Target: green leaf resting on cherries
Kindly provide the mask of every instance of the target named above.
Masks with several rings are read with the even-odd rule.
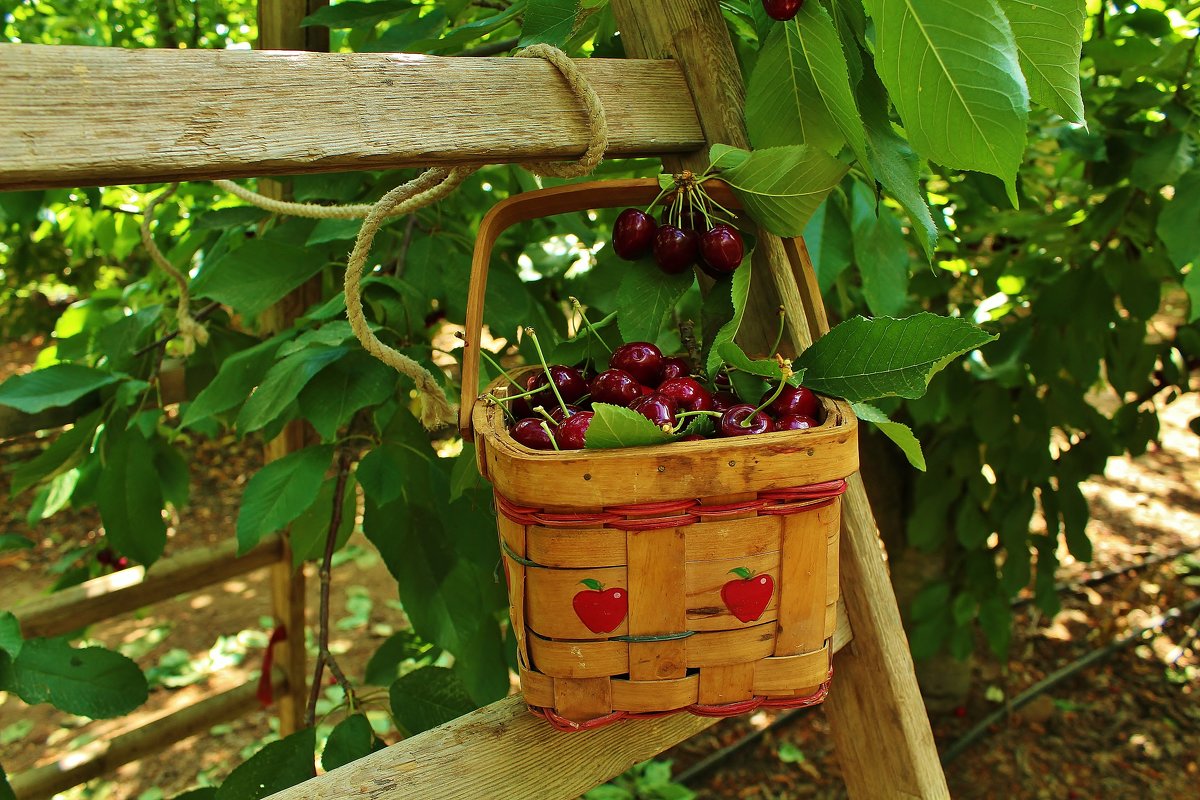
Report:
[[[602,403],[594,403],[593,408],[594,415],[585,435],[585,444],[588,449],[602,449],[632,447],[660,444],[673,441],[677,436],[664,431],[642,415],[623,407]]]
[[[871,423],[901,449],[910,464],[921,471],[926,471],[926,461],[919,441],[911,429],[907,425],[890,420],[882,411],[875,407],[865,403],[851,403],[852,409],[859,419]]]
[[[891,396],[915,399],[923,395],[931,378],[954,358],[999,338],[962,319],[922,313],[904,319],[855,317],[838,325],[802,353],[794,362],[797,368],[806,368],[805,385],[818,392],[856,402]]]
[[[751,218],[772,233],[784,237],[800,236],[815,210],[846,173],[848,166],[818,148],[802,145],[768,148],[749,152],[718,143],[711,148],[710,157],[716,167],[722,170],[720,177],[731,186]]]
[[[699,435],[708,438],[715,432],[714,418],[708,415],[703,414],[688,418],[688,422],[681,434],[685,436],[694,435]]]

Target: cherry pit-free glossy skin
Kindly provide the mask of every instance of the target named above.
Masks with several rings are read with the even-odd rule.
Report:
[[[679,410],[688,411],[713,411],[713,396],[699,381],[691,377],[679,377],[664,382],[658,387],[657,392],[672,401]]]
[[[793,19],[799,12],[804,3],[804,0],[763,0],[763,6],[768,16],[778,21],[787,21]]]
[[[547,425],[544,421],[537,418],[530,417],[517,421],[510,429],[510,433],[515,440],[528,447],[539,450],[553,450],[554,446],[551,440],[551,435],[546,429]]]
[[[653,247],[654,259],[659,268],[669,274],[679,274],[691,268],[698,260],[700,249],[700,238],[695,230],[684,230],[672,225],[662,225],[656,231]]]
[[[744,242],[740,233],[730,225],[721,223],[700,235],[701,268],[712,277],[719,278],[731,275],[740,265],[744,256]]]
[[[818,427],[819,423],[816,419],[807,416],[793,415],[787,415],[779,417],[775,420],[774,431],[781,431],[804,430]]]
[[[657,393],[652,393],[634,401],[629,408],[645,417],[660,427],[667,426],[674,428],[677,423],[676,413],[677,409],[672,401],[664,395]]]
[[[677,378],[688,377],[691,372],[691,366],[686,359],[679,357],[671,357],[669,358],[664,358],[658,380],[660,385],[665,382]]]
[[[575,450],[584,449],[586,433],[594,415],[591,411],[582,411],[572,415],[559,424],[555,433],[556,440],[561,450]]]
[[[628,208],[619,214],[614,225],[612,239],[613,249],[620,258],[631,261],[640,259],[651,251],[658,225],[652,217],[638,209]]]
[[[623,369],[609,369],[595,376],[590,383],[591,397],[592,403],[604,403],[626,407],[643,394],[643,387],[633,375]]]
[[[588,383],[577,369],[563,365],[554,365],[549,367],[549,373],[564,402],[568,404],[578,403],[589,391]],[[554,392],[547,388],[546,390],[533,396],[533,406],[541,405],[546,408],[553,408],[558,406],[558,402]],[[529,389],[535,389],[549,385],[545,372],[537,372],[530,384]]]
[[[802,386],[798,387],[786,385],[779,394],[764,410],[776,418],[792,415],[814,418],[818,418],[820,411],[820,400],[812,390]],[[767,403],[773,393],[769,391],[761,398],[760,403]]]
[[[632,342],[620,346],[611,354],[609,367],[627,372],[643,385],[652,386],[657,385],[663,364],[663,355],[656,345],[646,342]]]
[[[774,424],[770,417],[764,413],[747,404],[737,404],[726,411],[721,417],[718,428],[721,435],[727,437],[754,435],[773,431]]]

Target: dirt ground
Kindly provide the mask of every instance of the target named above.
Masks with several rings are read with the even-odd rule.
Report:
[[[1198,620],[1185,619],[1060,685],[1000,724],[946,768],[952,792],[956,798],[1194,798],[1200,777],[1200,664],[1194,642]],[[93,627],[91,640],[121,649],[151,673],[153,686],[148,703],[129,717],[98,722],[63,714],[47,706],[27,707],[17,698],[0,693],[0,760],[10,775],[46,763],[257,676],[270,626],[266,569]],[[1064,609],[1053,619],[1041,619],[1031,604],[1020,609],[1008,664],[982,657],[974,666],[974,691],[965,707],[931,721],[942,749],[1027,687],[1156,614],[1194,599],[1200,589],[1185,582],[1181,563],[1169,561],[1138,572],[1128,572],[1087,589],[1063,593]],[[1154,555],[1200,545],[1200,438],[1188,429],[1188,421],[1200,414],[1200,401],[1192,394],[1166,409],[1160,447],[1137,459],[1112,459],[1105,477],[1085,485],[1093,515],[1096,562],[1084,566],[1065,558],[1060,579],[1073,582],[1093,571],[1135,565]],[[703,798],[836,798],[845,796],[826,718],[817,709],[791,718],[687,784]],[[270,710],[251,708],[245,716],[117,770],[61,797],[154,800],[223,779],[230,769],[272,735],[277,722]],[[364,539],[357,535],[334,568],[333,647],[348,674],[361,679],[368,658],[388,634],[405,626],[392,579]],[[192,467],[192,503],[171,526],[168,555],[231,538],[242,486],[261,462],[258,442],[195,441],[185,454]],[[0,532],[20,534],[37,543],[33,549],[0,555],[0,579],[7,607],[46,590],[55,580],[51,570],[82,536],[97,537],[99,521],[94,510],[66,510],[33,528],[24,521],[32,498],[27,494],[7,501],[0,512]],[[663,756],[674,761],[676,774],[773,721],[769,714],[724,721]],[[36,348],[12,345],[0,353],[0,376],[27,368]],[[41,444],[35,440],[0,441],[0,464],[24,457]],[[317,606],[317,581],[307,584],[310,626]],[[8,475],[0,471],[0,497],[8,497]],[[382,723],[385,696],[375,705]]]

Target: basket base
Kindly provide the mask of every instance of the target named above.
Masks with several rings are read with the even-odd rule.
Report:
[[[720,705],[709,705],[695,704],[678,709],[656,712],[637,712],[615,711],[609,714],[582,722],[575,722],[559,715],[551,708],[529,705],[530,711],[548,721],[556,730],[567,732],[594,730],[623,720],[659,718],[680,713],[690,713],[697,716],[719,718],[735,716],[751,712],[761,708],[776,709],[794,709],[814,706],[823,702],[828,695],[833,672],[831,667],[828,677],[812,695],[796,698],[771,698],[760,696],[738,702]]]

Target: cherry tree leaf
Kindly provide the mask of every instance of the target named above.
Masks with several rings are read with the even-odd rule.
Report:
[[[393,715],[408,735],[414,735],[436,727],[472,711],[477,707],[464,685],[452,670],[440,667],[427,666],[406,674],[393,683],[388,692]]]
[[[297,785],[314,776],[315,728],[306,728],[283,739],[266,745],[249,759],[234,769],[216,793],[215,800],[259,800],[287,788]]]
[[[753,220],[778,236],[792,237],[802,235],[807,222],[820,204],[848,170],[848,166],[819,149],[806,145],[767,148],[750,152],[718,144],[711,149],[711,160],[722,170],[721,176],[732,188]]]
[[[747,306],[752,275],[752,253],[747,252],[741,265],[734,273],[729,285],[733,313],[731,318],[719,328],[708,345],[708,352],[705,366],[707,373],[711,376],[715,375],[722,362],[722,357],[719,351],[720,346],[724,343],[733,341],[738,332]],[[721,286],[714,286],[712,292],[722,291]]]
[[[619,406],[597,402],[593,406],[594,416],[585,435],[586,448],[593,449],[622,448],[660,444],[671,441],[676,437],[664,431],[647,418],[636,412]]]
[[[1084,123],[1084,109],[1080,88],[1079,65],[1087,11],[1086,0],[1059,0],[1053,3],[1042,0],[999,0],[1000,6],[1006,15],[1014,33],[1020,63],[1026,79],[1031,99],[1050,108],[1069,121],[1076,123]]]
[[[864,0],[875,25],[875,63],[904,124],[908,137],[917,151],[944,166],[990,173],[1005,182],[1011,202],[1017,204],[1015,178],[1025,150],[1029,92],[1020,67],[1014,31],[995,0]]]
[[[120,379],[117,375],[77,364],[61,363],[20,375],[16,375],[0,383],[0,405],[12,407],[29,414],[34,414],[49,408],[66,406],[91,392],[116,382]]]
[[[135,663],[123,655],[101,647],[73,648],[63,639],[32,639],[24,642],[19,652],[0,676],[0,689],[11,692],[29,704],[48,703],[65,712],[95,719],[117,717],[128,713],[144,703],[148,695],[146,679]]]
[[[679,274],[666,274],[647,259],[632,265],[623,278],[617,294],[618,327],[625,342],[643,341],[655,343],[661,333],[667,316],[696,280],[691,269]]]
[[[911,429],[907,425],[890,420],[882,411],[871,405],[864,403],[852,403],[851,407],[857,417],[861,420],[871,423],[901,449],[910,464],[920,471],[926,471],[926,461],[919,441]]]
[[[251,477],[244,491],[236,525],[239,555],[249,551],[267,534],[281,529],[298,517],[316,501],[333,453],[332,445],[304,448],[268,464]]]

